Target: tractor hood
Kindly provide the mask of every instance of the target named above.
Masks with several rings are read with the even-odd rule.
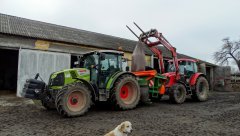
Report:
[[[176,78],[176,72],[170,72],[162,74],[162,75],[166,77],[167,77],[167,82],[165,83],[165,87],[167,87],[167,88],[172,86],[176,81],[175,76]]]
[[[73,80],[82,79],[87,80],[85,81],[90,81],[90,70],[89,70],[85,68],[74,68],[72,69],[67,69],[60,71],[52,73],[49,80],[49,86],[51,86],[51,88],[58,89],[58,88],[61,89],[58,87],[61,87],[65,85],[73,82]]]

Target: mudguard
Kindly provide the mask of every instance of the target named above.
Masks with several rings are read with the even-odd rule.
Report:
[[[77,78],[76,79],[81,82],[85,85],[90,89],[92,94],[94,95],[94,99],[97,100],[98,100],[97,93],[97,89],[96,91],[92,85],[90,85],[92,84],[87,81],[83,79]]]
[[[131,75],[135,77],[137,77],[132,73],[130,72],[120,71],[118,72],[117,72],[111,76],[107,83],[106,90],[108,92],[112,89],[115,82],[120,76],[127,74]]]
[[[172,84],[175,84],[177,82],[175,76],[176,78],[176,73],[174,72],[170,72],[168,73],[164,73],[163,76],[167,77],[167,82],[165,83],[165,87],[168,88],[172,86],[174,85]]]
[[[190,86],[194,86],[196,83],[199,76],[204,76],[204,77],[206,76],[202,73],[196,73],[192,75],[189,81]]]

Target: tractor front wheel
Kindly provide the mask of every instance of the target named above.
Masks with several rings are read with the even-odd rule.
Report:
[[[56,96],[55,104],[58,112],[59,112],[60,115],[70,117],[80,116],[86,113],[90,107],[91,105],[91,95],[90,91],[84,84],[80,83],[73,83],[62,88],[64,89],[60,90]]]
[[[177,83],[173,85],[170,89],[170,95],[169,93],[170,101],[177,104],[185,103],[184,102],[186,99],[186,89],[184,85],[179,83]]]
[[[204,77],[199,77],[196,84],[196,89],[194,90],[193,91],[192,99],[198,101],[206,101],[208,99],[209,89],[209,85],[207,79]]]
[[[130,75],[123,75],[115,82],[114,86],[115,86],[113,90],[112,89],[113,97],[114,98],[112,98],[116,106],[123,110],[126,110],[135,108],[139,102],[140,98],[140,88],[137,81],[136,81],[135,77],[134,77]]]

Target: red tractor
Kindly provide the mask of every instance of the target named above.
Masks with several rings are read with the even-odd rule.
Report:
[[[208,99],[209,89],[209,85],[205,75],[202,73],[198,72],[197,61],[198,60],[190,59],[178,59],[177,57],[176,48],[175,48],[168,42],[164,36],[155,29],[151,29],[150,31],[145,32],[135,23],[134,23],[142,32],[141,36],[137,36],[127,25],[127,27],[141,42],[145,43],[154,54],[158,57],[159,63],[160,73],[165,76],[167,77],[167,82],[165,83],[166,93],[164,94],[168,94],[171,102],[179,104],[184,102],[186,100],[186,96],[189,95],[195,100],[198,101],[205,101]],[[168,63],[167,69],[164,68],[164,63],[162,54],[161,50],[156,47],[161,44],[162,45],[171,52],[172,56],[172,60],[169,60]],[[159,99],[163,95],[158,95]],[[154,96],[150,96],[150,98],[154,98]]]

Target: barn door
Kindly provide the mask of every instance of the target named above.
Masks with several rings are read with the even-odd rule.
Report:
[[[21,97],[22,89],[26,79],[33,78],[38,72],[44,81],[44,82],[48,83],[49,77],[52,72],[57,71],[64,69],[70,68],[70,64],[71,60],[70,54],[58,53],[41,51],[37,51],[24,49],[21,49],[19,52],[18,74],[17,96]]]
[[[206,75],[206,64],[204,63],[200,63],[199,67],[199,71]]]

